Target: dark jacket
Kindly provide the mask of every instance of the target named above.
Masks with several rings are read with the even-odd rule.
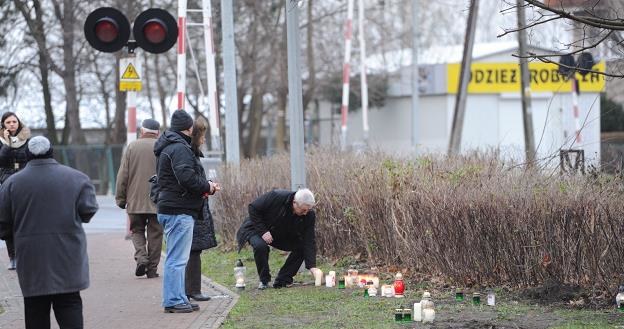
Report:
[[[288,190],[278,190],[276,189],[262,195],[252,202],[248,207],[249,217],[244,220],[237,233],[237,238],[240,248],[254,235],[261,236],[268,231],[273,237],[274,241],[286,244],[302,246],[306,268],[316,267],[315,217],[315,213],[312,209],[304,216],[297,216],[293,211],[292,205],[295,193]]]
[[[186,214],[196,218],[203,203],[202,194],[210,192],[210,184],[203,173],[203,169],[200,162],[195,156],[190,145],[190,137],[183,135],[183,134],[167,130],[159,137],[154,147],[154,152],[158,160],[158,168],[157,172],[160,189],[158,201],[158,213],[171,215]]]
[[[59,164],[53,159],[35,159],[30,161],[24,169],[10,177],[0,188],[0,238],[14,237],[16,251],[17,273],[23,296],[27,297],[75,292],[85,289],[89,286],[89,273],[86,236],[81,223],[89,222],[98,209],[94,186],[86,175],[76,170]]]
[[[4,139],[4,129],[0,129],[0,185],[9,177],[16,172],[24,168],[28,162],[28,158],[26,150],[28,141],[31,135],[29,129],[24,126],[16,136],[15,135],[17,141],[13,143]]]
[[[217,246],[217,243],[212,215],[210,210],[208,198],[205,198],[197,216],[194,221],[193,233],[191,251],[200,251],[212,248]],[[204,155],[198,150],[194,150],[198,162],[199,160],[201,175],[205,176],[205,172],[201,163],[201,158]]]
[[[204,199],[202,208],[199,216],[194,222],[193,234],[191,250],[194,251],[199,251],[209,249],[217,246],[217,242],[214,228],[214,224],[209,205],[209,199]]]

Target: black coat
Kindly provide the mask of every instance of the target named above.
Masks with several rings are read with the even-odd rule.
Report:
[[[179,133],[167,130],[159,138],[155,144],[154,148],[154,152],[158,159],[157,172],[160,189],[158,200],[158,213],[173,215],[186,214],[196,218],[203,203],[202,194],[210,192],[210,184],[203,173],[203,169],[200,162],[196,157],[189,144],[190,138],[183,136]]]
[[[89,270],[87,254],[87,240],[82,224],[88,222],[98,209],[94,186],[86,175],[74,169],[59,164],[53,159],[35,159],[30,161],[24,169],[8,178],[0,188],[0,238],[5,239],[12,236],[15,243],[18,280],[24,297],[68,293],[86,289],[89,285]]]
[[[193,234],[191,250],[194,251],[199,251],[209,249],[217,246],[217,242],[215,233],[214,224],[212,216],[209,205],[209,200],[204,198],[203,206],[201,212],[199,216],[194,222]]]
[[[24,127],[17,136],[18,144],[7,145],[9,143],[2,138],[4,129],[0,129],[0,185],[9,177],[16,172],[24,168],[28,162],[28,158],[26,150],[28,141],[30,137],[30,132],[28,128]]]
[[[294,213],[292,204],[294,199],[295,192],[287,190],[278,190],[276,189],[262,195],[252,202],[248,207],[249,217],[244,220],[237,233],[237,238],[240,248],[254,235],[262,236],[265,232],[270,232],[275,242],[280,244],[297,245],[303,247],[304,259],[308,269],[316,266],[315,218],[315,213],[312,209],[305,216],[299,216]]]

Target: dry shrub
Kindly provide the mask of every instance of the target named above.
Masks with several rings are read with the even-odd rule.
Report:
[[[513,284],[521,286],[536,285],[548,280],[602,289],[612,288],[623,279],[624,243],[623,194],[621,178],[598,175],[571,177],[531,170],[497,160],[496,154],[476,154],[455,158],[424,156],[414,160],[394,158],[377,152],[360,154],[346,153],[325,149],[310,149],[306,156],[308,186],[317,194],[317,245],[320,253],[331,258],[352,257],[357,254],[366,255],[371,263],[407,266],[419,273],[444,276],[459,284]],[[228,246],[235,246],[235,232],[247,213],[247,205],[256,197],[273,188],[290,188],[289,155],[282,154],[273,157],[241,161],[240,168],[222,168],[220,175],[224,189],[214,201],[218,228]]]

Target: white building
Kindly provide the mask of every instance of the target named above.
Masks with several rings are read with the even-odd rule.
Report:
[[[419,57],[420,83],[420,99],[416,130],[417,144],[415,148],[411,145],[412,124],[410,51],[388,56],[393,62],[375,58],[368,60],[372,75],[380,71],[390,72],[388,96],[384,107],[369,109],[369,146],[393,153],[446,153],[451,132],[462,51],[461,46],[431,49]],[[520,72],[517,58],[511,55],[517,53],[517,43],[475,44],[473,55],[472,75],[467,102],[462,138],[462,152],[477,149],[498,149],[502,156],[520,160],[524,159],[524,139],[520,89]],[[552,166],[559,163],[559,149],[584,149],[587,163],[598,165],[600,158],[600,92],[604,90],[605,82],[604,77],[597,74],[577,75],[580,87],[578,124],[582,127],[579,142],[576,141],[575,118],[572,103],[571,82],[557,75],[557,65],[538,62],[530,62],[531,78],[533,126],[538,159],[553,159]],[[336,112],[339,105],[323,103],[319,110],[320,121],[319,142],[324,145],[339,143],[340,125],[340,115]],[[362,111],[350,109],[348,120],[348,142],[351,146],[363,142]],[[550,51],[531,46],[529,50],[540,54]],[[605,65],[601,62],[593,68],[604,71]],[[360,88],[354,85],[350,88]]]

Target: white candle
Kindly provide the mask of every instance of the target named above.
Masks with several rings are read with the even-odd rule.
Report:
[[[413,313],[413,321],[419,322],[422,321],[422,310],[421,303],[419,302],[415,303],[414,302]]]
[[[326,275],[325,277],[325,281],[326,287],[330,287],[329,288],[333,287],[333,283],[332,276],[330,275]]]
[[[323,273],[322,270],[318,269],[317,268],[314,272],[315,282],[315,286],[321,286]]]

